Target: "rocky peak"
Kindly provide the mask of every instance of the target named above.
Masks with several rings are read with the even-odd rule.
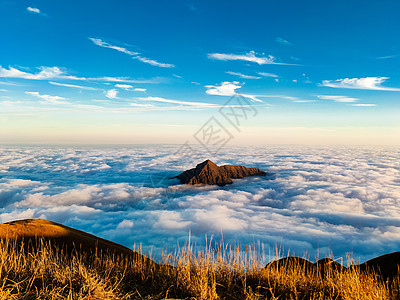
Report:
[[[181,183],[194,185],[195,184],[203,184],[224,186],[224,185],[232,183],[232,179],[241,178],[248,176],[258,176],[256,175],[265,176],[266,173],[256,168],[248,168],[241,166],[237,166],[225,165],[220,167],[218,166],[210,160],[207,160],[197,165],[195,168],[186,171],[175,177],[179,179]]]

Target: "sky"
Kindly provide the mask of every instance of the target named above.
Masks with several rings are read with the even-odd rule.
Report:
[[[296,144],[399,145],[400,44],[398,11],[400,7],[399,1],[245,1],[28,1],[0,0],[0,143],[159,144],[204,143],[206,129],[225,133],[225,140],[233,144]]]

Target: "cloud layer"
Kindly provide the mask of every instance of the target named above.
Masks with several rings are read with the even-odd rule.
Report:
[[[24,218],[45,218],[83,230],[131,247],[142,242],[145,250],[153,249],[153,254],[160,255],[162,250],[172,251],[177,244],[183,245],[190,230],[194,242],[204,245],[204,236],[214,234],[218,240],[222,231],[226,244],[253,244],[259,241],[272,251],[282,243],[287,251],[302,256],[306,253],[311,258],[328,255],[331,251],[338,257],[350,252],[363,260],[392,251],[397,251],[400,245],[400,159],[397,148],[328,147],[232,147],[210,157],[200,153],[185,155],[175,146],[138,146],[124,148],[50,147],[0,147],[0,222]],[[215,187],[191,187],[177,184],[173,176],[209,157],[218,164],[236,164],[262,168],[270,173],[268,177],[237,180],[232,185],[221,188]]]

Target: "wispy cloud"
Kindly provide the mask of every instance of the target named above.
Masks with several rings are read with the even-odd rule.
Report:
[[[47,104],[64,104],[68,103],[60,100],[65,100],[65,98],[58,96],[53,96],[49,95],[41,94],[38,92],[25,92],[26,94],[42,99]]]
[[[132,79],[128,77],[110,77],[106,76],[102,77],[79,77],[67,75],[65,71],[58,67],[47,67],[43,66],[39,68],[41,72],[35,73],[30,73],[22,71],[12,67],[6,69],[0,66],[0,78],[15,78],[35,80],[63,79],[68,80],[91,81],[113,82],[128,83],[149,83],[154,84],[159,83],[165,79],[158,77],[150,79]],[[6,84],[13,85],[10,83],[3,83]]]
[[[148,90],[144,88],[135,88],[134,91],[141,92],[145,92]]]
[[[291,46],[292,44],[288,41],[280,37],[278,37],[274,40],[277,42],[284,45]]]
[[[48,16],[39,9],[40,8],[32,7],[27,7],[26,9],[29,13],[36,14],[43,16],[47,16],[46,17]]]
[[[319,95],[317,96],[319,99],[326,100],[332,100],[338,102],[355,102],[359,100],[358,98],[349,97],[345,96],[335,95]]]
[[[258,72],[258,74],[264,77],[269,77],[278,78],[279,76],[275,74],[271,73],[262,72]]]
[[[212,107],[216,106],[215,104],[198,102],[192,102],[176,100],[167,99],[160,97],[148,97],[142,98],[136,98],[143,101],[151,101],[167,103],[183,105],[191,106],[204,107]]]
[[[103,40],[96,38],[89,38],[95,45],[106,48],[112,49],[132,56],[140,54],[138,52],[134,52],[130,51],[123,47],[115,46],[103,41]]]
[[[101,39],[97,38],[89,38],[94,44],[98,46],[115,50],[126,54],[132,56],[132,58],[140,61],[154,66],[166,68],[171,68],[175,66],[173,64],[161,63],[155,60],[151,59],[141,56],[139,52],[134,52],[127,49],[123,47],[113,45],[106,42]]]
[[[255,52],[253,51],[248,52],[250,53],[244,54],[228,54],[216,53],[208,54],[208,57],[211,59],[226,61],[230,61],[235,60],[251,62],[256,63],[260,65],[268,64],[287,65],[286,63],[282,63],[276,62],[276,58],[271,55],[266,56],[268,57],[257,56]]]
[[[376,57],[376,59],[380,59],[381,60],[394,58],[399,56],[399,54],[393,54],[395,55],[390,55],[378,57]]]
[[[126,90],[129,90],[134,87],[132,85],[124,84],[115,84],[115,87]]]
[[[225,81],[227,82],[223,82],[219,85],[210,85],[204,86],[207,88],[206,93],[206,94],[210,95],[227,96],[234,96],[236,93],[237,95],[236,90],[241,88],[243,86],[236,81],[231,82]],[[240,94],[240,95],[250,99],[257,102],[263,102],[256,97],[258,96],[247,94]]]
[[[106,77],[95,77],[83,78],[79,78],[79,80],[101,81],[108,82],[130,83],[139,83],[157,84],[161,82],[165,81],[165,78],[158,77],[150,79],[132,79],[128,77],[110,77],[104,76]]]
[[[335,80],[324,80],[321,85],[323,86],[335,88],[360,89],[370,90],[391,91],[400,91],[400,88],[384,87],[380,85],[390,77],[366,77],[364,78],[347,78]]]
[[[378,105],[374,104],[351,104],[352,106],[361,107],[374,107]]]
[[[171,68],[176,67],[172,64],[164,63],[157,62],[156,60],[150,59],[144,57],[138,56],[132,58],[135,59],[136,59],[144,63],[146,63],[154,66],[166,68]]]
[[[241,73],[229,71],[228,71],[225,73],[235,76],[237,76],[244,79],[259,79],[262,77],[247,75]]]
[[[32,13],[40,14],[41,13],[40,9],[31,7],[27,7],[27,11],[28,11]]]
[[[76,85],[72,84],[61,83],[57,82],[49,81],[49,83],[53,85],[67,87],[71,88],[75,88],[87,90],[97,90],[96,88],[85,86]]]
[[[118,91],[115,89],[111,89],[107,91],[106,90],[105,94],[107,98],[112,99],[116,99],[118,94]]]
[[[0,77],[7,78],[21,78],[25,79],[42,80],[57,78],[61,77],[64,73],[59,67],[40,67],[40,72],[34,74],[21,71],[15,68],[11,67],[10,66],[8,70],[0,66]]]

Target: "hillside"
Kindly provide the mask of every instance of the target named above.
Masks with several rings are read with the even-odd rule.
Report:
[[[256,254],[251,246],[246,247],[246,252],[240,249],[229,250],[221,243],[202,251],[198,251],[190,244],[173,254],[165,255],[160,265],[155,263],[141,254],[122,246],[75,229],[49,221],[36,219],[29,219],[0,224],[0,299],[150,299],[302,299],[332,299],[394,300],[400,298],[400,282],[397,267],[399,253],[393,253],[376,258],[358,266],[343,267],[336,262],[326,258],[314,263],[295,257],[282,258],[264,266],[255,260]],[[378,268],[383,270],[384,278],[377,273]],[[31,246],[19,247],[26,242]]]

